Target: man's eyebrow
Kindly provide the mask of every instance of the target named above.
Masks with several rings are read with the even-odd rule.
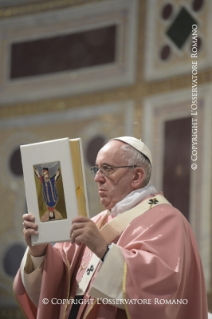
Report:
[[[110,164],[105,162],[106,163],[104,163],[100,166],[106,165],[104,166],[114,167]],[[97,163],[94,165],[98,167],[98,164]]]

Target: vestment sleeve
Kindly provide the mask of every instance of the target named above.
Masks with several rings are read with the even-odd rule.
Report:
[[[41,319],[50,318],[54,319],[59,318],[60,309],[60,305],[52,306],[51,301],[47,304],[42,303],[43,298],[47,298],[49,301],[53,298],[67,298],[67,293],[69,285],[69,269],[64,262],[62,255],[65,255],[63,249],[63,243],[59,243],[53,248],[51,244],[47,246],[46,253],[44,260],[38,268],[34,269],[31,258],[27,258],[28,250],[26,252],[22,262],[21,270],[19,270],[15,278],[13,287],[14,289],[14,294],[19,305],[21,307],[27,318],[32,319],[38,318]],[[26,282],[26,278],[30,283],[29,287]],[[25,271],[23,274],[25,263],[26,265]],[[30,276],[30,280],[26,277]],[[25,272],[30,272],[29,275]]]
[[[35,257],[31,256],[27,248],[21,263],[20,269],[21,271],[21,275],[22,281],[28,295],[36,307],[37,306],[38,306],[39,299],[41,286],[42,276],[42,267],[45,256],[39,257]]]
[[[123,286],[123,278],[124,264],[125,260],[122,251],[121,247],[113,244],[106,256],[103,263],[102,263],[96,276],[91,286],[89,293],[92,297],[101,298],[116,299],[123,300],[122,284]],[[124,305],[120,303],[115,306],[124,309]],[[114,265],[113,269],[111,269],[111,265]]]

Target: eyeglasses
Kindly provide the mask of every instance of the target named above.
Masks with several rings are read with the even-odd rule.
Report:
[[[134,168],[139,166],[135,165],[125,166],[113,167],[115,166],[102,165],[101,168],[100,168],[96,166],[92,167],[91,170],[95,177],[99,170],[101,174],[105,176],[108,176],[114,173],[116,169],[121,168]]]

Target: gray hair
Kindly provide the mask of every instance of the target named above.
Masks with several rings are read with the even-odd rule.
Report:
[[[136,165],[142,167],[144,170],[144,178],[141,186],[144,187],[149,183],[151,176],[152,168],[151,164],[149,160],[145,155],[138,151],[130,145],[125,143],[122,144],[120,148],[124,151],[121,156],[124,160],[126,160],[128,165]]]

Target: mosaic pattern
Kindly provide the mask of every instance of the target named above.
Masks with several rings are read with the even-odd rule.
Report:
[[[180,10],[180,11],[166,32],[167,35],[178,48],[181,49],[186,42],[189,36],[191,35],[192,31],[192,26],[193,24],[197,24],[197,22],[191,15],[183,6]]]
[[[145,52],[145,80],[157,80],[181,74],[190,73],[191,67],[192,26],[193,25],[197,25],[197,33],[195,41],[197,41],[198,57],[198,70],[199,70],[212,66],[211,54],[212,46],[210,39],[210,34],[212,27],[212,22],[211,18],[212,14],[212,1],[189,1],[184,0],[180,1],[174,0],[170,1],[162,0],[155,1],[151,0],[147,1],[148,7],[148,15],[146,27]]]

